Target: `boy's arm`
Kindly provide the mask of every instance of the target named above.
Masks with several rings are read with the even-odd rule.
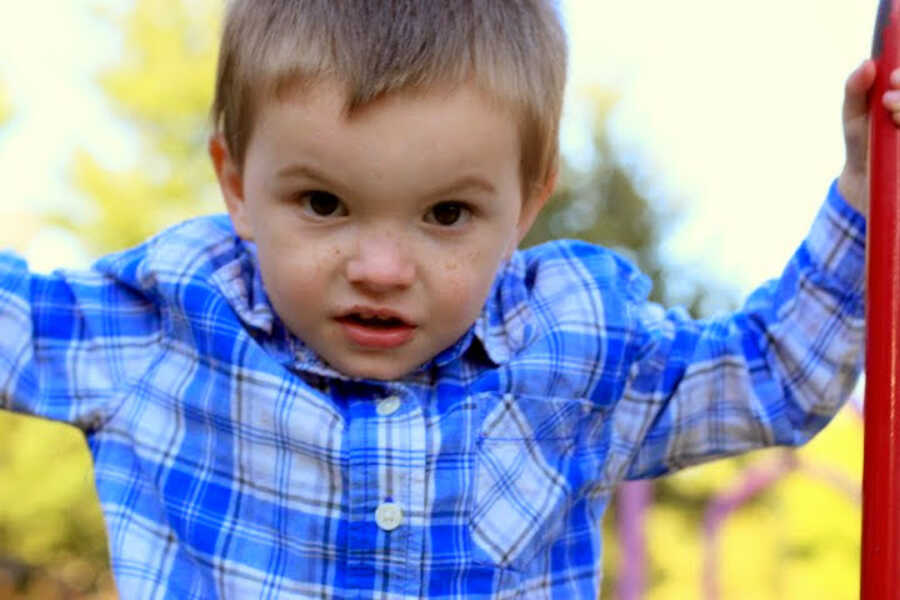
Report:
[[[638,356],[620,404],[615,410],[623,448],[634,449],[626,477],[635,478],[659,475],[692,464],[769,445],[798,445],[808,440],[829,421],[850,394],[861,370],[864,345],[865,220],[843,200],[835,183],[808,236],[779,279],[758,288],[739,312],[717,319],[691,321],[683,311],[664,311],[650,304],[642,305],[638,319],[642,333],[636,350]]]
[[[74,424],[86,431],[94,431],[106,422],[124,398],[129,373],[135,373],[135,367],[146,363],[150,345],[158,336],[159,326],[157,313],[140,295],[97,272],[71,273],[56,272],[45,276],[31,273],[24,260],[10,253],[1,253],[0,258],[0,407],[15,411]]]
[[[867,153],[868,147],[868,92],[875,80],[875,62],[866,60],[847,78],[842,118],[846,151],[845,166],[805,241],[793,258],[780,279],[759,289],[740,312],[723,319],[694,323],[675,311],[664,315],[648,306],[640,318],[645,336],[621,406],[626,424],[640,425],[626,445],[637,451],[626,476],[637,477],[656,475],[687,465],[768,445],[803,443],[824,426],[848,396],[861,370],[864,350],[865,217],[868,207]],[[887,91],[881,102],[900,125],[900,90]],[[900,88],[900,70],[891,74],[892,85]]]

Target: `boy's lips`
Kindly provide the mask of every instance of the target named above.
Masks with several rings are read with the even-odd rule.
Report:
[[[356,306],[348,310],[343,311],[335,318],[350,341],[358,346],[374,349],[388,349],[400,346],[408,342],[412,337],[417,326],[407,317],[400,313],[390,309]]]

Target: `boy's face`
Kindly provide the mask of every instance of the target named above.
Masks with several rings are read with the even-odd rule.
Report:
[[[456,341],[477,319],[500,263],[509,256],[529,228],[551,188],[523,202],[519,170],[520,144],[515,117],[488,101],[474,85],[419,95],[393,94],[346,116],[344,90],[335,84],[322,84],[280,100],[271,100],[260,106],[241,172],[233,163],[220,139],[213,139],[210,150],[237,234],[256,243],[263,280],[274,308],[289,329],[338,370],[350,376],[389,379],[405,375]]]

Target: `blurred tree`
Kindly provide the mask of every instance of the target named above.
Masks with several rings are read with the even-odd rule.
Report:
[[[592,158],[587,167],[575,167],[566,160],[562,161],[559,181],[554,195],[523,242],[526,247],[552,239],[574,238],[604,245],[627,257],[654,281],[651,300],[668,305],[683,305],[695,316],[701,316],[713,309],[729,309],[735,306],[734,293],[723,283],[703,274],[684,272],[665,260],[660,253],[660,244],[680,217],[668,198],[652,197],[645,191],[655,183],[637,175],[625,165],[611,143],[608,133],[607,120],[618,99],[618,95],[607,90],[595,90],[593,94],[594,123],[587,123],[593,133]],[[670,288],[669,283],[676,278],[679,284]]]
[[[593,129],[593,146],[592,157],[587,167],[575,168],[563,157],[559,179],[554,195],[523,242],[524,247],[559,238],[574,238],[605,245],[631,258],[642,270],[653,278],[657,297],[662,298],[663,270],[656,253],[663,231],[663,220],[658,210],[653,209],[649,200],[638,188],[634,178],[620,163],[609,142],[606,122],[619,97],[615,94],[605,91],[596,91],[593,95],[593,123],[588,123]]]

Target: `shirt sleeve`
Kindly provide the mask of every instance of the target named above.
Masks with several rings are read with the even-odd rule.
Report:
[[[621,400],[615,411],[614,433],[623,448],[632,448],[626,478],[653,477],[690,465],[766,446],[803,444],[824,427],[852,392],[862,367],[864,348],[865,219],[841,199],[835,182],[804,243],[798,248],[780,278],[764,285],[752,294],[740,311],[720,318],[692,322],[682,310],[664,311],[652,303],[640,303],[636,311],[639,332],[635,359]]]
[[[109,276],[91,271],[80,273],[58,271],[50,275],[31,274],[25,261],[9,252],[0,255],[0,408],[69,423],[89,432],[99,429],[109,418],[127,394],[129,373],[138,373],[147,366],[152,355],[151,348],[159,339],[159,316],[153,306],[137,292],[119,284]]]

